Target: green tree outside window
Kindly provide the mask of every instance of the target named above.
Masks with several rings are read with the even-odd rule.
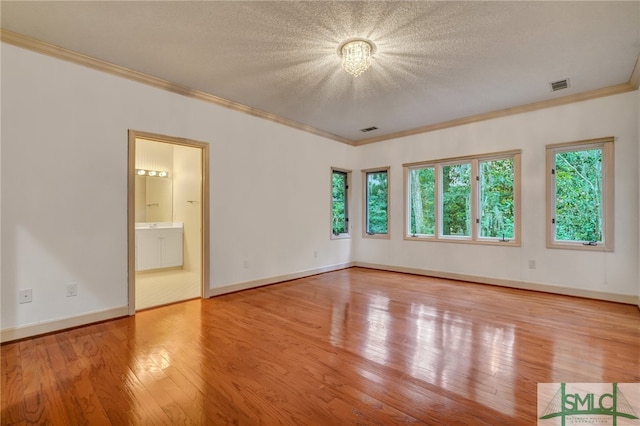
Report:
[[[386,170],[385,171],[367,172],[366,177],[366,234],[388,234],[388,174]]]
[[[410,169],[409,174],[410,221],[409,228],[410,235],[435,235],[435,167],[423,167],[425,168]]]
[[[446,165],[442,167],[442,234],[445,236],[471,236],[471,163],[464,163],[462,164]]]
[[[480,184],[480,237],[490,238],[513,239],[515,226],[514,197],[514,162],[512,158],[506,158],[479,162]]]
[[[602,171],[602,148],[582,150],[555,152],[555,240],[560,241],[602,242],[603,238],[602,189],[603,180]]]
[[[332,173],[332,234],[337,235],[348,233],[347,198],[347,174],[348,173],[334,170]]]

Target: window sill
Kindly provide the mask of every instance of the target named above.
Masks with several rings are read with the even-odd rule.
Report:
[[[331,234],[331,240],[336,240],[349,239],[351,238],[350,234],[346,233],[342,234]]]
[[[370,234],[364,233],[363,236],[363,238],[374,239],[390,239],[390,235],[388,233],[386,234]]]
[[[581,251],[604,252],[614,252],[614,247],[607,247],[605,243],[599,243],[596,245],[586,245],[581,242],[553,242],[551,243],[547,243],[547,249],[555,249],[576,250]]]
[[[467,244],[476,245],[506,246],[511,247],[520,247],[521,245],[520,241],[516,240],[508,240],[506,241],[490,239],[485,239],[473,240],[468,237],[464,238],[453,238],[429,236],[418,236],[414,237],[410,236],[405,236],[403,240],[410,241],[430,242],[445,243]]]

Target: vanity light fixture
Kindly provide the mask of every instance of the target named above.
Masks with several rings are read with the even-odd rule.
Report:
[[[136,169],[136,175],[140,176],[159,177],[167,178],[168,176],[168,172],[166,171],[146,170],[144,169]]]
[[[338,50],[339,55],[342,57],[342,65],[344,70],[355,77],[359,76],[369,68],[371,64],[371,57],[375,51],[375,45],[370,41],[363,39],[351,39],[345,41],[339,45]]]

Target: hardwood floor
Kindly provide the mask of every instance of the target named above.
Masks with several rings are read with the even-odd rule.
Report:
[[[107,425],[143,424],[344,425],[430,424],[435,425],[536,425],[537,409],[536,385],[540,382],[640,382],[640,311],[634,306],[357,268],[353,268],[205,300],[194,300],[138,313],[130,317],[2,345],[2,424]]]

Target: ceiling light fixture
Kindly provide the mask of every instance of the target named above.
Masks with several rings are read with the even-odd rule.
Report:
[[[371,64],[371,57],[375,51],[375,47],[372,42],[362,39],[351,39],[344,42],[339,46],[338,51],[339,54],[342,58],[342,65],[344,70],[355,77],[359,76],[369,68]]]

